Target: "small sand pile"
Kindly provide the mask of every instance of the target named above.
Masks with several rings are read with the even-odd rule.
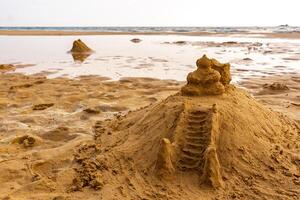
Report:
[[[73,46],[71,50],[70,51],[70,52],[75,53],[89,53],[93,51],[83,42],[79,39],[77,41],[76,39],[73,43]]]
[[[93,51],[83,42],[79,39],[73,42],[73,46],[71,50],[70,51],[72,55],[74,61],[77,62],[83,62],[91,55]]]
[[[244,91],[230,84],[229,64],[221,64],[215,60],[204,56],[197,61],[198,70],[188,75],[188,82],[179,93],[169,97],[161,102],[147,106],[124,116],[118,115],[114,120],[98,121],[93,128],[95,133],[94,140],[83,144],[75,154],[75,167],[76,175],[70,191],[84,190],[88,188],[99,190],[99,195],[104,199],[239,199],[297,199],[300,195],[299,185],[300,181],[300,129],[297,123],[283,115],[266,108]]]
[[[10,64],[0,64],[0,72],[6,72],[15,70],[15,66]]]

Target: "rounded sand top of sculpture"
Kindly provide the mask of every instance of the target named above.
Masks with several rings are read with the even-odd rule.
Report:
[[[230,63],[223,64],[219,62],[215,59],[210,59],[204,54],[201,58],[196,61],[197,69],[193,72],[189,73],[187,77],[187,84],[182,87],[181,91],[183,95],[191,96],[210,95],[218,95],[223,94],[226,90],[226,86],[230,84],[231,79],[230,70]]]
[[[73,43],[72,49],[69,51],[72,53],[91,53],[92,51],[92,49],[91,49],[83,42],[79,39],[77,41],[76,39]]]

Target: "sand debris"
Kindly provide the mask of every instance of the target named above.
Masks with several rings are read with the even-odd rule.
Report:
[[[42,141],[42,139],[38,138],[37,137],[26,134],[26,135],[19,136],[15,138],[12,142],[13,144],[17,144],[21,145],[25,148],[28,148],[36,146],[36,145]]]
[[[39,104],[33,105],[32,109],[35,110],[44,110],[53,106],[54,106],[54,103],[42,103],[44,104]]]
[[[283,83],[275,82],[271,84],[265,84],[264,83],[263,88],[268,89],[275,91],[282,91],[289,90],[289,87]]]
[[[99,108],[97,107],[90,107],[83,110],[83,111],[89,114],[99,114],[101,112]]]

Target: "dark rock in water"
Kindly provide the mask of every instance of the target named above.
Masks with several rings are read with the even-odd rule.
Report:
[[[91,53],[92,51],[88,46],[79,39],[77,41],[76,39],[73,43],[73,46],[70,52],[73,53]]]
[[[130,40],[131,42],[136,43],[140,43],[142,40],[138,38],[134,38]]]
[[[238,42],[232,41],[228,41],[226,42],[221,43],[224,45],[234,45],[238,44]]]
[[[188,43],[185,41],[177,41],[173,43],[179,45],[184,45]]]
[[[242,60],[247,61],[252,61],[252,59],[250,58],[245,58]]]

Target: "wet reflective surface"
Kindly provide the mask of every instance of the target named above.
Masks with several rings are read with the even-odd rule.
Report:
[[[163,79],[185,80],[187,73],[195,69],[195,61],[204,54],[217,59],[222,62],[230,62],[232,66],[232,74],[235,81],[245,78],[270,75],[275,74],[300,73],[300,40],[277,39],[263,38],[251,38],[238,35],[235,37],[211,37],[189,36],[169,36],[165,35],[153,36],[104,35],[102,36],[79,36],[83,41],[94,50],[93,54],[76,55],[68,53],[71,47],[73,41],[79,38],[78,36],[0,36],[0,63],[25,64],[33,64],[35,65],[16,69],[15,71],[27,74],[44,73],[50,78],[62,76],[74,77],[82,75],[101,75],[115,80],[124,77],[149,77]],[[142,40],[140,43],[133,43],[129,40],[133,38],[138,38]]]

